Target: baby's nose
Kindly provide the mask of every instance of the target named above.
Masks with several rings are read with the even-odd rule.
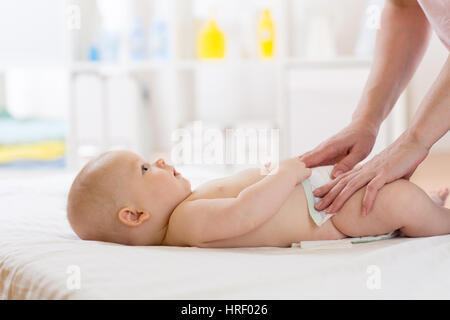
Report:
[[[164,159],[160,158],[156,160],[155,164],[159,167],[165,167],[166,163],[165,163]]]

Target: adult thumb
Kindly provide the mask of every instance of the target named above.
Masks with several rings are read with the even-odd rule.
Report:
[[[345,157],[335,165],[333,169],[331,174],[333,178],[335,178],[346,172],[350,171],[356,164],[362,160],[360,155],[358,153],[352,152]]]
[[[320,146],[304,154],[299,157],[301,161],[305,163],[306,167],[311,168],[324,165],[329,161],[328,159],[333,156],[333,149],[322,146]]]

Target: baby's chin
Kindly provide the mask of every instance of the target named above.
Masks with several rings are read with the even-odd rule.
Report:
[[[185,197],[187,197],[192,193],[192,189],[190,181],[184,177],[180,177],[180,178],[182,181],[184,187],[185,193]]]
[[[183,177],[182,179],[183,179],[186,185],[186,189],[189,194],[192,193],[192,190],[190,181]]]

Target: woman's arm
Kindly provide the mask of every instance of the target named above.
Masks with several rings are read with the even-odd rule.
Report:
[[[357,107],[353,115],[351,124],[329,139],[312,150],[301,156],[302,161],[309,167],[335,164],[332,176],[335,177],[350,170],[368,155],[372,149],[381,124],[390,112],[404,88],[410,80],[423,56],[428,43],[430,29],[425,16],[416,0],[387,0],[381,16],[380,28],[377,35],[374,57],[370,73]]]
[[[443,136],[450,130],[450,53],[438,77],[424,98],[420,105],[411,122],[408,132],[414,140],[416,140],[422,145],[429,150],[435,142],[439,140]]]
[[[386,184],[403,177],[409,178],[420,163],[424,160],[433,144],[450,130],[450,54],[439,75],[420,105],[409,127],[393,144],[362,166],[349,172],[326,185],[316,190],[315,195],[320,196],[326,195],[319,204],[317,208],[321,210],[327,207],[330,213],[338,211],[352,194],[368,183],[362,206],[364,214],[370,213],[378,190]]]
[[[430,29],[429,24],[420,6],[416,0],[390,0],[386,2],[381,16],[380,29],[377,34],[374,57],[370,73],[357,108],[353,115],[353,119],[363,119],[378,129],[381,124],[390,112],[404,89],[411,79],[423,57],[429,41]]]

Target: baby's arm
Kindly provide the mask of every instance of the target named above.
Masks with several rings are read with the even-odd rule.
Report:
[[[278,212],[296,186],[311,175],[311,171],[297,157],[281,161],[277,172],[266,176],[256,183],[247,187],[235,198],[201,199],[188,202],[184,205],[183,211],[177,218],[179,226],[182,226],[184,237],[191,240],[193,246],[206,242],[234,237],[245,234],[261,225]]]

